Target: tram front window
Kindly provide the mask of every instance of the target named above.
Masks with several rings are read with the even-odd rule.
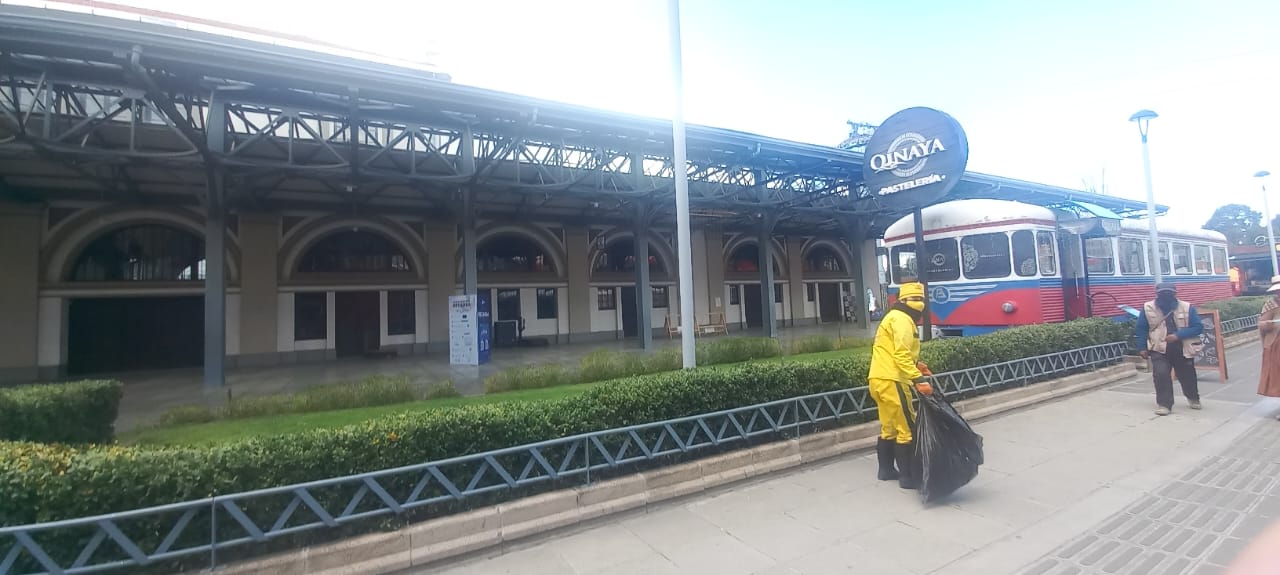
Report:
[[[925,241],[925,248],[929,256],[925,266],[928,282],[959,280],[960,272],[957,241],[952,238]],[[893,247],[891,253],[892,271],[894,284],[917,281],[919,278],[914,244],[906,244]]]

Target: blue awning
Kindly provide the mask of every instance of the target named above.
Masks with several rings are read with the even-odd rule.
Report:
[[[1067,200],[1051,204],[1045,207],[1070,212],[1081,218],[1090,217],[1119,220],[1122,216],[1109,209],[1092,203],[1075,200]]]

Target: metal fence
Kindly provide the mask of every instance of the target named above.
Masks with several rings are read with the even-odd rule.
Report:
[[[1252,330],[1258,328],[1259,315],[1254,315],[1223,321],[1221,323],[1221,328],[1224,336]]]
[[[272,542],[301,532],[338,527],[367,519],[401,514],[423,507],[533,486],[544,486],[569,478],[590,483],[592,474],[633,464],[658,464],[679,455],[710,451],[750,440],[792,436],[818,425],[846,423],[868,418],[876,409],[864,386],[669,420],[583,434],[494,451],[404,467],[99,516],[0,529],[0,575],[15,573],[72,574],[102,572],[184,558],[212,566],[218,563],[218,552],[246,544]],[[935,375],[933,386],[948,395],[967,395],[994,388],[1020,385],[1061,374],[1118,362],[1125,353],[1127,343],[1117,342]]]

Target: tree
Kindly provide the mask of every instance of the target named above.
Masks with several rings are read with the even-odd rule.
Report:
[[[1204,224],[1203,229],[1218,231],[1226,236],[1228,243],[1232,245],[1252,245],[1256,237],[1266,234],[1266,230],[1261,224],[1262,214],[1246,205],[1238,204],[1229,204],[1217,208],[1209,220]]]

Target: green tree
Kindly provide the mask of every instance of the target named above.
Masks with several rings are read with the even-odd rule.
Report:
[[[1246,205],[1240,204],[1228,204],[1218,208],[1204,225],[1203,229],[1218,231],[1224,234],[1231,245],[1252,245],[1255,238],[1266,233],[1265,229],[1261,224],[1262,214]]]

